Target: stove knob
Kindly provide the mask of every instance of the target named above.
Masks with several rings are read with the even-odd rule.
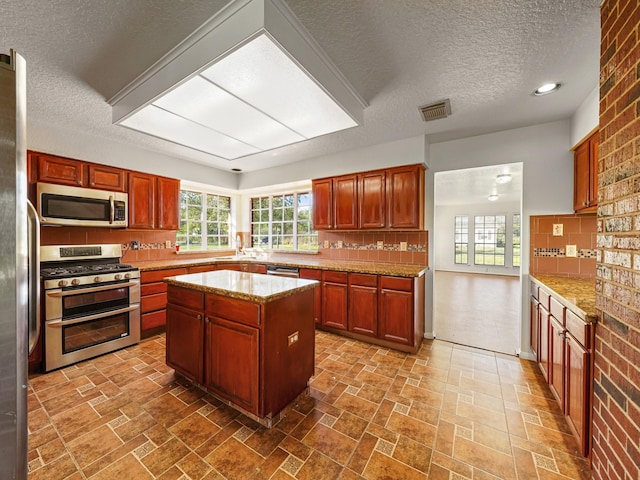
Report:
[[[72,285],[75,286],[79,285],[80,283],[81,282],[77,279],[73,279],[71,282]]]
[[[67,281],[65,280],[59,280],[58,285],[59,287],[63,287],[67,285]]]
[[[97,276],[96,277],[95,276],[93,280],[96,284],[97,283],[102,281],[101,277]]]
[[[126,278],[124,279],[129,279],[131,278],[131,274],[129,273],[125,273],[124,277]]]
[[[123,277],[119,274],[115,274],[114,278],[115,280],[119,280]]]

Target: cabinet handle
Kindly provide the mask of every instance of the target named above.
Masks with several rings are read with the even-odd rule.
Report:
[[[197,314],[197,317],[196,315],[197,320],[201,320],[202,319],[202,315],[201,314]]]
[[[583,204],[583,206],[589,206],[589,205],[587,201],[584,201]]]
[[[206,322],[204,323],[209,323],[210,321],[209,317],[205,317],[204,321]]]

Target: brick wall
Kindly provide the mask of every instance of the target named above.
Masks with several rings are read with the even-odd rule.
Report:
[[[601,45],[599,195],[598,222],[597,305],[600,315],[600,322],[597,326],[594,395],[594,423],[592,461],[594,478],[604,480],[640,480],[640,449],[638,441],[640,437],[640,28],[640,3],[636,0],[604,0],[601,9],[602,40]]]

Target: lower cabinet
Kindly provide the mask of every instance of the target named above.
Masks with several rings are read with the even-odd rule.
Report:
[[[322,320],[322,289],[319,285],[318,287],[314,289],[314,320],[316,325],[321,324]],[[322,271],[316,269],[300,268],[299,273],[300,278],[304,279],[308,279],[315,280],[321,282],[322,280]]]
[[[380,280],[379,333],[380,338],[386,340],[411,346],[414,341],[414,321],[414,306],[413,283],[411,278],[402,278],[382,276]]]
[[[141,336],[144,337],[157,333],[165,329],[166,323],[167,289],[167,284],[163,282],[164,278],[171,276],[186,274],[187,268],[177,268],[164,270],[146,271],[141,272]]]
[[[348,273],[348,327],[349,331],[369,336],[376,337],[378,333],[378,276],[371,274]]]
[[[347,315],[348,312],[347,307],[347,272],[323,271],[322,276],[323,281],[322,286],[322,325],[342,330],[347,330],[348,326]]]

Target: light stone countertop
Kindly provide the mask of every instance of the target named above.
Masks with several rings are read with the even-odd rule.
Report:
[[[191,289],[207,293],[212,293],[262,304],[294,294],[305,290],[312,289],[319,285],[319,281],[285,277],[271,276],[227,270],[220,270],[209,272],[188,274],[164,278],[167,284]]]

